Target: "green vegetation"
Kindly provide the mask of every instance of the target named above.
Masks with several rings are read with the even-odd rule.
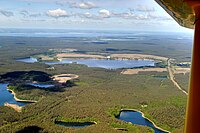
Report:
[[[54,121],[58,121],[67,122],[94,122],[98,123],[96,119],[88,117],[82,118],[65,118],[61,116],[59,116],[55,118]]]
[[[39,88],[30,88],[21,84],[25,81],[34,81],[40,79],[39,82],[42,82],[43,78],[36,77],[30,74],[17,74],[19,80],[14,79],[13,82],[9,88],[15,91],[18,97],[24,99],[30,99],[39,100],[39,102],[26,105],[20,114],[7,107],[0,107],[0,132],[6,133],[19,131],[27,128],[33,126],[41,128],[42,132],[75,132],[82,133],[87,132],[104,133],[111,133],[122,132],[114,128],[124,128],[131,132],[136,132],[141,133],[152,132],[151,128],[126,123],[120,121],[113,117],[118,115],[120,109],[126,107],[140,110],[145,113],[145,116],[154,121],[159,127],[175,132],[181,132],[183,128],[185,112],[186,96],[174,86],[172,82],[166,78],[159,78],[156,76],[168,76],[168,72],[142,72],[136,75],[122,75],[120,70],[108,70],[100,68],[89,68],[83,65],[71,64],[54,65],[55,70],[47,70],[51,66],[41,63],[24,63],[15,61],[16,58],[28,57],[44,53],[51,49],[58,49],[72,48],[86,52],[107,53],[106,48],[114,48],[119,50],[109,51],[109,53],[133,53],[154,54],[171,58],[174,58],[179,61],[190,61],[191,49],[189,45],[190,41],[185,40],[181,42],[177,41],[175,45],[172,41],[156,40],[151,40],[147,43],[134,40],[123,42],[112,42],[108,44],[103,44],[99,45],[88,43],[82,45],[82,40],[79,38],[75,39],[65,38],[40,38],[6,37],[0,37],[1,48],[0,49],[1,56],[0,57],[0,82],[12,81],[9,76],[3,77],[1,76],[14,72],[24,72],[37,71],[44,72],[44,75],[54,75],[66,73],[79,75],[79,81],[72,81],[77,85],[70,87],[63,86],[62,91],[47,90]],[[71,129],[56,125],[54,122],[55,118],[59,120],[74,121],[91,121],[95,120],[98,124],[81,129]],[[181,76],[175,79],[182,84],[185,80]],[[141,107],[144,103],[148,107]],[[43,82],[52,82],[50,79]],[[129,49],[124,51],[120,49]],[[25,44],[18,44],[22,42]]]
[[[177,74],[175,75],[175,79],[179,84],[182,88],[188,92],[189,84],[189,80],[190,74],[188,73],[184,74]]]
[[[155,65],[156,67],[165,68],[167,67],[167,61],[163,61],[161,62],[157,62]]]
[[[52,78],[51,80],[50,75],[44,72],[38,71],[16,71],[14,72],[10,72],[0,75],[0,78],[1,82],[8,82],[12,84],[16,84],[21,83],[28,82],[28,83],[36,81],[34,82],[46,82],[46,83],[51,81],[52,83]]]

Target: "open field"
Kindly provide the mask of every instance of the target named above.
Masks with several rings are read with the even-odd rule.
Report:
[[[175,68],[174,73],[177,74],[184,74],[184,75],[188,73],[190,73],[191,68],[190,70],[190,68]]]
[[[68,53],[64,53],[62,54],[58,54],[55,56],[62,59],[63,58],[92,58],[101,59],[105,59],[105,57],[100,55],[96,55],[86,54],[82,54]]]
[[[166,57],[157,56],[153,55],[137,54],[112,54],[111,57],[112,58],[125,59],[123,58],[128,59],[151,59],[160,60],[167,61],[168,58]]]
[[[138,69],[127,69],[122,71],[121,73],[124,74],[138,74],[140,72],[165,72],[168,70],[165,68],[146,68],[142,69],[144,68],[140,68]]]

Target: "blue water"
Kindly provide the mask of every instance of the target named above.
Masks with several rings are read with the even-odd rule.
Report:
[[[63,59],[65,60],[54,62],[46,62],[45,64],[51,65],[60,64],[69,64],[74,63],[86,65],[89,67],[95,67],[109,69],[127,68],[131,68],[147,66],[155,66],[155,61],[151,60],[107,60],[89,59]],[[18,59],[17,61],[28,63],[33,63],[38,59],[30,58],[25,58],[23,59]]]
[[[16,104],[20,106],[24,106],[25,105],[29,103],[22,102],[18,102],[14,99],[14,95],[7,90],[7,85],[9,84],[0,84],[0,106],[3,106],[4,104],[5,103]]]
[[[43,84],[31,83],[32,84],[27,84],[35,87],[43,88],[47,88],[54,87],[54,85],[50,84]]]
[[[148,120],[142,117],[142,114],[140,112],[132,111],[121,111],[120,116],[117,118],[120,120],[122,120],[126,122],[132,122],[130,123],[139,125],[146,126],[153,128],[155,133],[167,133],[158,129]]]
[[[29,57],[28,58],[24,58],[18,59],[16,61],[30,63],[34,63],[39,61],[35,58]]]

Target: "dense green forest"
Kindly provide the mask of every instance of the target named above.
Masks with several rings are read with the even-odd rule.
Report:
[[[156,41],[156,45],[149,45],[147,42],[142,45],[137,42],[112,42],[108,44],[101,44],[97,45],[87,43],[81,46],[81,39],[73,39],[74,42],[69,43],[70,38],[40,38],[6,37],[0,37],[0,42],[1,46],[0,51],[1,54],[0,59],[0,82],[11,82],[10,86],[17,93],[17,97],[24,99],[33,99],[39,102],[29,104],[23,107],[22,112],[18,113],[14,109],[0,105],[0,132],[4,133],[15,132],[26,132],[32,130],[39,132],[74,132],[81,133],[85,132],[90,133],[106,133],[124,132],[121,130],[116,130],[116,128],[124,128],[128,131],[138,133],[153,132],[151,128],[137,125],[133,125],[119,120],[114,117],[115,114],[119,113],[120,109],[135,109],[143,111],[145,116],[150,119],[158,126],[166,130],[176,133],[180,133],[183,131],[185,111],[187,97],[180,91],[176,87],[168,78],[158,78],[161,77],[168,77],[168,72],[144,72],[134,75],[122,75],[120,69],[113,70],[98,68],[90,68],[84,65],[72,64],[68,64],[54,65],[55,70],[48,70],[50,66],[39,62],[31,64],[27,63],[17,62],[16,59],[46,53],[49,49],[64,48],[74,48],[84,52],[92,52],[97,53],[101,52],[120,53],[135,53],[154,54],[171,58],[174,58],[178,61],[190,61],[190,46],[185,42],[179,42],[175,45],[169,43],[161,40]],[[66,86],[43,89],[22,84],[28,81],[35,81],[47,83],[54,83],[48,76],[64,73],[75,74],[80,76],[77,80],[68,82]],[[61,126],[55,124],[55,120],[59,118],[64,118],[58,120],[73,121],[78,121],[82,122],[94,121],[98,123],[85,128],[79,129],[68,128]],[[176,75],[177,80],[185,88],[187,88],[188,75]],[[141,107],[145,103],[146,107]],[[158,52],[155,53],[155,47]]]

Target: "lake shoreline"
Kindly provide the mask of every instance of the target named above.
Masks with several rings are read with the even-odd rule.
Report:
[[[12,90],[8,88],[8,87],[7,85],[7,90],[12,94],[14,95],[14,99],[18,102],[32,103],[36,103],[38,101],[32,100],[23,100],[16,97],[16,93]]]
[[[122,109],[121,108],[120,113],[123,111],[132,111],[141,113],[143,118],[147,120],[153,124],[155,128],[156,128],[162,131],[167,133],[171,133],[171,132],[163,129],[157,126],[153,121],[146,117],[144,113],[136,109]],[[120,114],[119,113],[119,115],[120,115]]]

